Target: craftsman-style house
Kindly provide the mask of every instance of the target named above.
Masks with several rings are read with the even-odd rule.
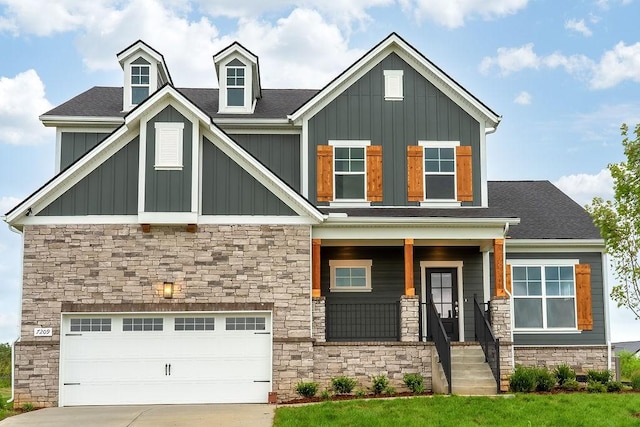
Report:
[[[428,388],[440,392],[492,394],[504,389],[515,364],[554,366],[565,362],[580,370],[609,367],[603,239],[584,210],[547,181],[488,182],[486,144],[502,118],[394,32],[320,90],[262,89],[260,74],[258,56],[237,42],[212,57],[219,89],[175,88],[163,55],[140,40],[116,55],[123,70],[124,87],[93,87],[39,117],[45,126],[57,128],[56,175],[7,214],[4,220],[23,233],[22,329],[15,350],[15,402],[45,406],[225,402],[262,402],[292,398],[297,381],[316,381],[326,388],[331,377],[348,374],[367,386],[372,375],[386,374],[398,388],[405,373],[422,373]]]

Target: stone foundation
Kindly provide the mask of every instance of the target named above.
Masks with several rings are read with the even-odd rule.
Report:
[[[504,392],[509,390],[509,378],[514,371],[513,360],[513,345],[511,333],[511,311],[509,298],[505,297],[492,297],[490,307],[491,324],[495,337],[500,340],[500,390]]]
[[[562,364],[566,364],[570,366],[579,374],[585,374],[589,370],[603,370],[608,369],[608,350],[607,346],[563,346],[546,347],[514,346],[515,360],[515,364],[529,367],[534,366],[546,367],[550,369],[553,369]]]

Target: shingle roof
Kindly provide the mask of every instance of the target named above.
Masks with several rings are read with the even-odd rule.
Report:
[[[307,89],[262,89],[262,98],[257,101],[254,114],[249,115],[243,114],[218,114],[218,89],[206,88],[176,88],[181,93],[212,118],[231,118],[284,119],[301,105],[317,93],[317,90]],[[123,117],[122,105],[123,87],[101,87],[97,86],[90,89],[45,113],[44,116],[57,116],[90,117],[98,116],[107,117]]]
[[[635,354],[640,352],[640,341],[628,341],[626,342],[620,342],[612,343],[612,345],[616,354],[617,354],[622,351],[628,351]]]
[[[521,219],[520,224],[512,226],[508,235],[513,239],[601,239],[598,228],[594,225],[590,215],[578,204],[548,181],[490,181],[488,185],[489,207],[512,213]]]

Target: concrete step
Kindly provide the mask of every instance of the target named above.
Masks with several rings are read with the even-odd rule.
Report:
[[[457,364],[476,363],[485,363],[485,357],[484,353],[480,354],[452,354],[452,364],[457,363]]]
[[[458,395],[482,396],[483,395],[497,395],[497,388],[495,383],[491,386],[452,386],[452,393]]]
[[[485,355],[480,345],[466,345],[462,346],[452,346],[452,391],[454,394],[467,395],[494,395],[497,391],[496,382],[489,366],[485,361]]]

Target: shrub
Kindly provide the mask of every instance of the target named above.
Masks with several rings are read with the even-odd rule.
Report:
[[[631,378],[631,386],[634,391],[640,391],[640,373],[638,373]]]
[[[564,381],[560,387],[564,390],[571,391],[576,391],[580,389],[580,384],[577,380],[569,378]]]
[[[514,372],[511,376],[509,380],[510,390],[514,392],[530,392],[535,390],[536,386],[536,372],[535,368],[528,368],[520,366],[516,366],[516,368]]]
[[[608,370],[601,370],[603,371],[595,370],[587,370],[587,382],[598,382],[605,385],[610,381],[611,377],[611,372]]]
[[[606,385],[607,391],[610,392],[619,392],[623,389],[623,385],[621,382],[615,381],[609,381]]]
[[[607,391],[607,389],[606,385],[598,381],[590,380],[587,385],[586,390],[590,393],[603,393]]]
[[[556,383],[556,378],[553,373],[549,371],[545,366],[541,368],[536,368],[535,370],[536,378],[535,376],[536,384],[536,391],[548,391],[552,390]]]
[[[384,394],[388,395],[392,395],[396,394],[396,389],[393,387],[388,385],[388,387],[387,385],[383,391]]]
[[[636,357],[632,352],[624,350],[617,353],[620,361],[620,367],[621,375],[623,379],[631,379],[635,376],[640,374],[640,358]]]
[[[561,364],[556,368],[554,370],[554,374],[560,387],[567,381],[571,379],[575,380],[576,376],[575,372],[569,365],[565,364]]]
[[[326,389],[321,392],[320,397],[323,400],[327,400],[331,399],[331,394],[329,390]]]
[[[387,375],[381,375],[379,376],[373,376],[372,379],[372,390],[374,394],[382,394],[384,391],[389,385],[389,381],[386,376]]]
[[[296,386],[296,393],[303,397],[308,398],[314,397],[318,391],[319,384],[315,382],[299,382]]]
[[[331,379],[333,391],[337,394],[350,394],[355,387],[357,383],[355,379],[345,376],[336,377]]]
[[[418,374],[404,374],[403,381],[405,385],[412,393],[416,394],[420,394],[424,392],[424,379],[422,375]]]
[[[34,405],[31,403],[27,402],[22,405],[21,408],[23,412],[29,412],[34,410]]]
[[[355,396],[358,398],[364,398],[366,395],[365,389],[359,388],[355,391]]]

